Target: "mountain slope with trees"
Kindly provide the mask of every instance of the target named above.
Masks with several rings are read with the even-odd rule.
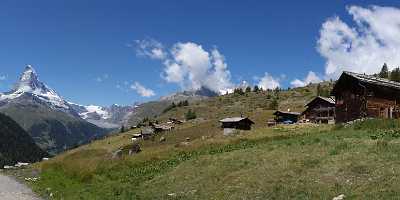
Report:
[[[25,130],[21,127],[13,120],[9,117],[5,115],[0,113],[0,167],[3,167],[5,165],[13,165],[17,162],[30,162],[28,163],[39,161],[44,157],[48,157],[48,154],[37,146],[34,141]]]

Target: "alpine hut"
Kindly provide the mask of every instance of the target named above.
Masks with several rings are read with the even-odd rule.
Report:
[[[335,120],[335,97],[326,97],[318,96],[313,99],[307,104],[306,105],[306,110],[302,112],[302,118],[313,123],[328,123],[333,124]]]
[[[275,119],[276,123],[282,123],[289,124],[296,123],[298,120],[301,113],[297,112],[283,111],[277,111],[272,114],[275,115]]]
[[[369,75],[362,74],[344,71],[336,83],[331,93],[336,99],[335,105],[336,123],[346,122],[361,118],[371,117],[374,118],[399,118],[400,98],[400,83]]]
[[[255,124],[254,123],[253,121],[246,117],[247,118],[241,117],[234,117],[230,118],[226,118],[219,121],[223,124],[222,125],[221,127],[225,129],[236,129],[245,130],[249,130],[251,129],[251,125]]]

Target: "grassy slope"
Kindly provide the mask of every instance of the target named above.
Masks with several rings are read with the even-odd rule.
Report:
[[[85,146],[61,155],[52,161],[39,164],[43,171],[41,180],[32,186],[42,194],[46,193],[46,188],[50,187],[56,199],[203,199],[329,199],[340,194],[359,199],[386,199],[398,196],[400,172],[400,144],[400,121],[390,121],[374,120],[346,128],[327,126],[285,126],[274,128],[259,128],[250,132],[245,132],[239,136],[226,138],[216,135],[194,141],[188,146],[171,144],[155,145],[149,141],[144,144],[144,151],[140,154],[118,160],[110,160],[109,152],[124,144],[128,138],[127,133]],[[179,141],[184,138],[175,138]]]
[[[136,156],[125,156],[121,159],[112,160],[111,155],[116,149],[131,144],[130,135],[140,130],[134,130],[86,145],[59,155],[52,161],[41,163],[36,167],[43,171],[41,180],[32,186],[42,194],[48,193],[47,188],[59,199],[163,199],[167,198],[178,199],[249,199],[271,197],[282,198],[289,193],[299,197],[331,197],[340,191],[350,195],[349,190],[337,179],[332,183],[335,175],[341,176],[340,171],[331,171],[336,167],[346,169],[345,163],[336,164],[337,159],[342,159],[341,148],[348,148],[343,145],[342,135],[353,135],[352,130],[330,131],[330,126],[315,127],[265,128],[265,120],[272,117],[272,110],[268,110],[270,101],[268,93],[249,93],[243,96],[227,95],[197,102],[187,107],[177,108],[158,117],[162,121],[170,117],[182,118],[187,109],[195,110],[200,119],[188,122],[178,127],[173,131],[164,135],[168,140],[163,144],[158,143],[159,136],[153,141],[146,141],[141,144],[143,151]],[[241,114],[249,115],[257,124],[252,131],[245,131],[237,137],[223,137],[217,119]],[[315,95],[316,85],[280,92],[280,108],[301,111],[305,103]],[[361,130],[355,137],[369,138]],[[189,145],[180,144],[188,137],[192,139]],[[332,173],[329,180],[324,178],[328,172]],[[323,176],[317,183],[314,177]],[[318,193],[311,190],[322,188]],[[336,149],[337,153],[330,153]],[[373,141],[370,147],[374,147]],[[351,160],[355,158],[344,158]]]
[[[157,118],[161,121],[165,121],[170,117],[183,119],[186,112],[190,109],[194,110],[196,113],[198,118],[204,119],[206,121],[210,121],[218,124],[218,120],[226,117],[239,116],[242,114],[249,117],[256,122],[256,127],[260,127],[265,126],[266,120],[269,118],[273,118],[272,114],[275,110],[270,110],[269,106],[273,98],[276,97],[275,93],[271,91],[266,91],[257,93],[253,92],[242,95],[230,94],[192,103],[187,107],[179,107],[169,111],[170,112],[165,113]],[[317,95],[317,84],[312,84],[306,87],[292,89],[288,91],[283,91],[279,92],[279,110],[288,110],[300,112],[304,110],[304,105]],[[328,82],[321,83],[322,88],[331,88],[332,84]]]

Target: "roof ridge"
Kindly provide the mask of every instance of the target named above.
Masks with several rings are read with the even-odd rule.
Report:
[[[354,72],[347,71],[343,71],[343,73],[353,77],[361,81],[366,82],[371,82],[377,84],[381,84],[387,87],[391,87],[393,88],[400,89],[400,82],[393,81],[388,79],[384,78],[377,77],[372,75],[362,74]]]

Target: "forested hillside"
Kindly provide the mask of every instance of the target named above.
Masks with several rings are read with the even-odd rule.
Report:
[[[18,162],[33,162],[40,161],[44,157],[48,156],[48,154],[37,146],[33,140],[25,130],[21,127],[13,120],[9,117],[5,115],[0,113],[0,167],[2,167],[5,165],[12,165]]]

